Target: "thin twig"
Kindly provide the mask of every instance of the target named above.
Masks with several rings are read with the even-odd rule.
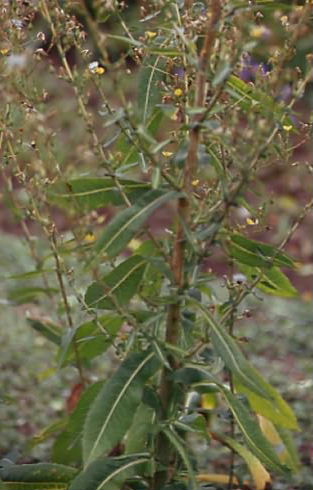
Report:
[[[74,323],[72,317],[71,311],[63,278],[63,274],[60,260],[57,248],[57,244],[56,231],[54,225],[50,231],[50,240],[52,252],[55,261],[56,267],[56,273],[64,306],[65,312],[67,318],[67,322],[70,329],[74,329]],[[84,387],[86,384],[86,380],[84,374],[82,365],[75,337],[74,336],[73,346],[75,358],[76,366],[78,370],[80,377],[81,383]]]
[[[32,257],[35,263],[38,270],[42,269],[42,262],[40,257],[38,254],[27,223],[24,214],[20,222],[22,229]],[[4,181],[13,203],[18,210],[19,205],[15,197],[12,187],[11,179],[9,179],[2,165],[1,168],[1,173]],[[14,152],[12,144],[9,137],[7,137],[6,143],[11,157],[17,167],[19,174],[23,176],[24,181],[24,176],[22,171],[19,166],[17,158]],[[49,282],[45,272],[41,270],[41,275],[44,286],[46,290],[47,295],[52,302],[53,300],[53,295],[50,290]],[[0,151],[1,151],[3,142],[4,130],[0,131]],[[25,190],[30,201],[33,202],[31,194],[25,186]]]
[[[293,224],[289,230],[286,236],[282,241],[278,247],[276,251],[268,265],[273,264],[276,256],[286,245],[290,240],[295,232],[308,214],[313,208],[313,199],[311,199],[306,205],[303,210],[295,220]],[[233,303],[233,307],[238,307],[241,302],[250,294],[262,279],[263,273],[261,272],[253,281],[253,282],[240,291],[237,297]],[[229,309],[224,315],[221,320],[221,324],[226,324],[231,314],[232,309]]]

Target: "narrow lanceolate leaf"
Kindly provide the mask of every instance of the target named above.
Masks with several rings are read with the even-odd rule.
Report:
[[[144,352],[130,355],[121,365],[112,377],[107,381],[91,407],[88,413],[84,427],[83,442],[83,457],[86,466],[101,455],[109,452],[124,436],[132,424],[132,419],[141,401],[142,396],[145,383],[159,368],[160,364],[153,352]]]
[[[180,456],[185,466],[188,473],[188,478],[190,482],[190,489],[192,490],[198,487],[197,486],[193,469],[192,464],[185,445],[185,441],[179,437],[179,435],[172,429],[166,429],[162,430],[166,436],[169,440]]]
[[[45,296],[51,296],[57,293],[58,289],[54,288],[32,287],[18,287],[13,288],[9,290],[7,296],[9,301],[15,304],[23,304],[37,301],[39,297]]]
[[[113,218],[111,222],[105,227],[105,230],[96,245],[96,251],[107,254],[109,257],[113,257],[120,253],[143,225],[146,220],[152,213],[155,210],[163,204],[172,199],[179,197],[179,193],[172,191],[166,193],[160,190],[153,190],[148,192],[132,206],[126,209]]]
[[[143,47],[143,44],[133,38],[128,37],[119,35],[107,34],[107,38],[108,37],[115,40],[120,41],[123,43],[129,44],[136,47]]]
[[[263,416],[259,415],[257,416],[261,430],[263,434],[267,439],[273,446],[280,460],[284,462],[286,455],[286,450],[282,441],[275,427],[272,422]]]
[[[274,425],[271,421],[264,417],[259,415],[258,418],[260,427],[264,435],[267,439],[273,446],[277,455],[281,462],[285,464],[293,470],[296,471],[299,469],[299,462],[297,457],[297,453],[293,444],[292,438],[288,435],[287,431],[280,431],[279,433],[279,428],[274,426]]]
[[[33,436],[30,442],[30,447],[33,447],[44,442],[45,442],[50,439],[56,434],[57,434],[62,430],[64,430],[67,425],[68,421],[68,417],[64,416],[63,418],[59,419],[58,420],[51,423]],[[67,464],[69,463],[64,461],[61,463]],[[52,462],[56,462],[58,461],[54,461]],[[0,464],[1,466],[1,461]]]
[[[0,479],[4,482],[5,488],[12,490],[26,489],[57,490],[62,490],[67,488],[70,482],[77,474],[78,470],[69,466],[45,463],[40,463],[36,464],[25,464],[19,465],[9,464],[0,469]]]
[[[76,464],[82,465],[82,449],[81,445],[83,426],[89,409],[105,383],[100,381],[88,387],[80,399],[75,409],[68,419],[68,422],[54,443],[52,451],[53,461],[57,463]]]
[[[44,321],[38,319],[32,318],[28,318],[30,319],[27,319],[28,324],[35,330],[54,343],[54,344],[59,345],[61,344],[62,336],[62,330],[60,326],[55,325],[50,322]]]
[[[150,455],[146,453],[141,453],[128,456],[124,456],[117,458],[99,458],[94,461],[76,477],[69,488],[69,490],[119,490],[122,488],[123,482],[133,474],[136,466],[149,461]]]
[[[121,167],[132,164],[139,164],[140,157],[139,150],[135,145],[131,143],[131,135],[129,139],[124,133],[120,137],[119,141],[117,142],[116,149],[122,156],[123,154],[123,159],[121,163]],[[149,118],[149,120],[146,124],[146,131],[153,137],[155,136],[160,126],[162,120],[164,116],[163,112],[158,108],[154,109],[154,110]],[[133,202],[133,200],[130,201]]]
[[[221,435],[221,438],[227,445],[243,458],[247,465],[254,481],[255,487],[256,490],[265,490],[268,484],[271,484],[271,479],[270,475],[262,464],[257,457],[252,454],[246,447],[239,443],[235,440],[229,437]]]
[[[68,363],[75,362],[77,351],[81,361],[85,361],[90,360],[98,356],[107,350],[112,344],[124,321],[122,317],[113,313],[108,314],[91,321],[82,324],[75,329],[71,329],[62,339],[62,342],[57,357],[60,367],[67,365]]]
[[[241,383],[247,386],[250,390],[267,399],[272,399],[271,395],[255,378],[253,368],[244,356],[234,340],[226,331],[223,327],[218,324],[206,308],[198,302],[194,301],[193,302],[201,311],[203,316],[210,329],[210,334],[213,345],[229,370],[239,379]]]
[[[287,459],[286,460],[286,464],[295,472],[299,471],[301,465],[298,452],[293,439],[292,435],[290,431],[278,426],[275,426],[276,429],[287,451],[288,455]]]
[[[100,281],[92,283],[88,288],[85,297],[85,301],[88,307],[92,308],[111,309],[115,309],[115,305],[124,306],[128,304],[131,299],[137,292],[147,264],[146,260],[138,255],[134,255],[120,264]]]
[[[198,482],[210,484],[208,483],[215,483],[225,485],[230,484],[230,475],[228,474],[205,473],[204,473],[202,474],[198,474],[196,475],[196,479]],[[234,485],[238,485],[239,487],[239,482],[237,477],[233,475],[232,480],[232,484]],[[244,484],[248,485],[248,482],[243,482]]]
[[[299,430],[297,419],[292,409],[273,386],[266,381],[259,372],[252,368],[254,372],[253,376],[257,379],[258,383],[267,391],[271,397],[271,400],[265,398],[252,391],[245,385],[235,377],[235,385],[238,392],[245,394],[253,411],[260,415],[264,416],[270,420],[275,424],[281,427],[292,430]]]
[[[65,482],[27,482],[15,482],[10,481],[4,482],[0,480],[0,490],[67,490],[69,483]],[[42,487],[44,483],[44,488]]]
[[[147,64],[142,66],[139,76],[138,108],[140,112],[141,120],[145,125],[152,111],[161,100],[161,87],[160,83],[165,77],[165,67],[164,62],[160,56],[149,56],[147,59]]]
[[[228,243],[228,246],[231,256],[240,263],[250,266],[253,266],[265,268],[270,268],[274,266],[281,267],[292,267],[295,265],[293,259],[277,248],[271,245],[246,238],[246,237],[237,233],[230,234],[230,239]]]
[[[147,445],[149,436],[152,432],[153,426],[153,421],[155,418],[155,413],[153,409],[149,406],[141,402],[134,416],[132,424],[127,434],[127,437],[125,443],[125,453],[128,454],[139,452],[147,450]]]
[[[178,57],[183,55],[183,52],[174,48],[165,48],[159,47],[161,48],[153,47],[149,49],[149,53],[151,54],[169,57]]]
[[[2,280],[24,280],[31,279],[39,277],[42,277],[43,274],[55,273],[55,270],[51,268],[39,268],[41,269],[32,270],[18,274],[9,275],[4,277],[1,277]]]
[[[298,292],[291,283],[287,276],[277,267],[272,267],[268,269],[261,269],[257,267],[250,267],[246,265],[241,264],[239,268],[248,278],[252,281],[259,277],[261,277],[256,286],[256,287],[268,294],[283,297],[294,297],[298,295]]]
[[[242,393],[246,394],[253,410],[267,417],[275,423],[287,428],[297,430],[298,428],[297,420],[292,410],[278,392],[247,360],[244,356],[233,338],[228,334],[226,330],[217,323],[205,307],[196,302],[194,303],[202,312],[210,328],[211,339],[214,346],[228,368],[234,375],[237,390]]]
[[[116,206],[125,204],[125,201],[115,179],[111,177],[105,178],[83,178],[73,179],[66,181],[57,182],[48,187],[47,194],[48,200],[60,207],[64,207],[68,208],[70,206],[85,210],[91,210],[111,204]],[[137,199],[151,188],[148,183],[122,179],[117,179],[123,191],[131,201]]]
[[[280,463],[278,456],[271,445],[263,435],[257,422],[250,414],[246,407],[227,389],[220,386],[221,389],[225,397],[237,423],[244,437],[246,444],[255,456],[269,469],[284,474],[290,473],[290,469],[284,465]]]
[[[275,120],[285,124],[290,124],[294,129],[294,123],[289,115],[286,106],[279,103],[272,97],[262,90],[258,89],[234,75],[232,75],[227,79],[226,90],[234,99],[238,100],[240,106],[247,111],[252,110],[255,108],[262,114],[268,115],[270,114]]]

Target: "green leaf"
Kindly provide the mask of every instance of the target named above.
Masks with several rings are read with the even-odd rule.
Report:
[[[251,408],[257,413],[264,416],[277,425],[292,430],[299,430],[298,422],[294,413],[290,406],[286,402],[275,388],[272,386],[253,368],[254,372],[253,375],[270,395],[272,399],[271,401],[260,396],[251,390],[245,385],[235,378],[235,384],[237,391],[247,396]]]
[[[62,331],[61,327],[47,321],[38,320],[34,318],[29,318],[28,317],[27,322],[30,326],[32,328],[41,334],[46,338],[51,341],[55,344],[57,345],[61,345],[62,335]]]
[[[149,461],[150,455],[146,453],[140,453],[129,456],[122,456],[118,458],[107,458],[101,457],[94,461],[76,477],[69,488],[69,490],[121,490],[124,480],[132,476],[135,467]]]
[[[144,404],[153,409],[153,410],[160,419],[162,415],[162,404],[159,395],[154,387],[147,385],[146,385],[144,389],[143,396],[142,400]]]
[[[61,367],[71,362],[75,361],[76,356],[74,351],[73,342],[75,340],[78,353],[81,360],[90,360],[101,354],[110,347],[124,320],[120,316],[113,314],[108,314],[93,321],[87,322],[79,326],[75,329],[70,329],[64,336],[60,326],[55,325],[47,321],[38,320],[33,318],[27,319],[29,325],[35,330],[60,347],[58,355],[58,360]]]
[[[41,269],[31,270],[23,273],[10,275],[9,276],[1,277],[1,279],[12,280],[23,280],[30,279],[38,277],[42,278],[42,275],[45,274],[51,273],[55,273],[55,269],[49,268],[45,268],[47,269]]]
[[[153,55],[156,55],[170,57],[177,57],[182,56],[183,52],[178,50],[174,48],[168,48],[156,47],[152,47],[149,49],[149,53]]]
[[[141,403],[138,408],[134,417],[132,425],[127,434],[127,437],[125,443],[125,454],[134,453],[144,451],[147,449],[147,445],[148,435],[152,431],[152,427],[154,416],[154,410],[149,406],[143,403]]]
[[[198,384],[207,379],[207,373],[202,371],[195,367],[185,367],[183,368],[177,369],[173,374],[173,380],[175,380],[175,382],[181,383],[186,386],[187,385],[189,385]]]
[[[276,471],[282,474],[289,474],[290,470],[286,466],[281,464],[273,448],[263,435],[257,422],[251,415],[245,406],[227,389],[220,386],[221,390],[225,397],[237,423],[243,435],[247,445],[252,452],[265,466],[274,471]]]
[[[53,459],[56,463],[77,464],[82,464],[82,435],[84,423],[89,409],[105,383],[102,380],[88,387],[81,397],[75,409],[69,417],[67,425],[57,438],[53,446],[52,455]]]
[[[91,407],[85,422],[83,440],[83,454],[85,465],[87,465],[102,454],[107,453],[122,439],[131,425],[133,416],[141,401],[144,386],[146,382],[158,369],[160,365],[156,359],[154,354],[150,352],[144,352],[139,354],[135,353],[131,355],[123,362],[119,368],[106,383]]]
[[[139,162],[140,157],[138,148],[132,143],[132,137],[128,138],[125,134],[122,134],[116,148],[117,151],[123,155],[123,159],[121,163],[120,171],[122,171],[124,166],[130,165]],[[151,136],[154,137],[159,128],[164,115],[162,111],[158,108],[153,111],[153,112],[146,125],[146,129]],[[137,135],[133,136],[136,140]]]
[[[63,337],[58,356],[59,365],[62,367],[71,362],[75,362],[76,360],[75,348],[77,350],[80,360],[83,361],[91,360],[106,351],[112,344],[124,321],[122,317],[112,313],[98,318],[92,321],[84,323],[75,329],[69,329],[68,333]],[[74,350],[74,340],[76,345]]]
[[[228,245],[230,255],[240,263],[251,266],[255,266],[265,268],[271,268],[272,266],[285,267],[294,267],[294,261],[288,255],[271,245],[249,239],[242,235],[234,233],[230,235]]]
[[[147,59],[147,64],[142,65],[139,75],[138,105],[140,121],[145,124],[156,105],[161,101],[161,89],[160,82],[165,79],[165,63],[161,56],[149,56]]]
[[[141,42],[137,41],[133,38],[128,37],[119,35],[107,34],[107,37],[116,40],[121,41],[126,44],[129,44],[136,47],[143,47],[143,45]]]
[[[246,111],[257,108],[260,113],[273,118],[283,124],[287,124],[294,127],[294,124],[288,112],[288,108],[284,105],[275,101],[274,98],[261,90],[246,82],[234,75],[230,75],[226,85],[226,91],[235,99],[239,101],[239,105]]]
[[[113,126],[117,123],[122,121],[125,117],[125,112],[123,108],[121,107],[114,110],[110,113],[105,112],[105,120],[103,124],[103,127],[106,128]]]
[[[148,192],[132,206],[124,210],[114,217],[108,225],[106,225],[104,232],[96,244],[96,252],[106,254],[110,257],[113,257],[120,253],[126,246],[131,239],[135,236],[146,220],[152,213],[155,210],[163,204],[172,199],[179,197],[179,193],[172,191],[166,193],[160,190],[153,190]]]
[[[159,167],[157,167],[153,169],[151,180],[153,190],[154,189],[156,189],[160,187],[161,177],[161,168]]]
[[[219,65],[212,81],[212,86],[215,87],[220,84],[224,82],[229,76],[231,74],[232,68],[228,61],[224,61]]]
[[[163,258],[157,256],[158,252],[159,251],[155,251],[154,253],[147,256],[148,266],[145,272],[144,280],[141,287],[141,293],[144,298],[150,298],[153,302],[156,297],[160,297],[162,288],[164,282],[164,278],[171,278],[171,272]],[[141,247],[136,251],[141,254]]]
[[[296,418],[292,410],[274,387],[270,385],[258,371],[249,363],[240,350],[235,341],[226,331],[225,329],[218,325],[206,308],[198,303],[197,306],[202,312],[211,330],[211,337],[213,345],[230,371],[234,374],[238,391],[246,394],[254,410],[284,427],[297,430],[298,426]],[[274,421],[271,417],[275,417]]]
[[[219,434],[219,438],[224,441],[227,445],[243,458],[247,465],[253,478],[255,486],[257,490],[264,490],[267,484],[271,484],[271,477],[265,469],[257,457],[252,454],[246,447],[239,443],[235,440],[229,437]]]
[[[20,287],[20,286],[11,289],[8,293],[8,299],[16,304],[23,304],[31,302],[36,302],[40,296],[44,295],[49,296],[58,293],[58,289],[54,288],[30,287]]]
[[[292,436],[289,431],[283,428],[276,425],[275,427],[286,449],[287,453],[286,464],[295,472],[299,471],[301,464],[299,458],[298,452],[293,439]]]
[[[159,359],[162,365],[166,367],[168,370],[172,370],[167,357],[167,353],[164,348],[160,343],[155,340],[152,340],[151,345],[151,346],[154,351],[156,355]]]
[[[44,463],[40,463],[36,464],[23,464],[19,465],[11,464],[6,465],[0,469],[0,477],[4,483],[6,488],[12,490],[29,489],[52,490],[60,490],[67,489],[69,483],[76,475],[78,471],[77,469],[64,465]]]
[[[57,182],[48,187],[47,194],[48,200],[60,207],[68,208],[69,204],[75,206],[80,210],[91,210],[106,206],[110,204],[117,206],[125,204],[125,201],[120,191],[114,178],[88,178],[72,179],[65,182]],[[150,189],[149,184],[141,182],[123,179],[117,179],[120,185],[131,202],[137,199]]]
[[[172,429],[166,428],[162,431],[169,440],[180,456],[185,466],[188,473],[188,478],[190,481],[190,489],[197,489],[197,484],[195,478],[194,472],[191,461],[186,448],[186,444],[184,440],[180,438],[178,434]]]
[[[223,180],[225,179],[225,169],[223,165],[220,157],[218,154],[217,150],[214,146],[210,146],[208,149],[208,154],[210,155],[212,164],[215,170],[217,175]]]
[[[137,292],[147,264],[146,260],[138,255],[134,255],[120,264],[108,274],[101,279],[101,281],[95,282],[88,287],[85,297],[85,302],[89,308],[114,309],[116,303],[120,306],[124,306],[128,304],[131,299]],[[112,299],[114,296],[115,302]]]
[[[253,392],[261,396],[271,400],[271,395],[255,378],[255,371],[243,354],[232,337],[227,333],[226,329],[221,326],[217,323],[209,312],[204,306],[197,302],[192,300],[193,304],[201,311],[204,318],[210,329],[210,336],[215,349],[222,359],[227,367],[240,381],[244,385],[248,387]]]
[[[274,9],[280,8],[287,11],[291,9],[292,8],[292,4],[286,4],[278,1],[268,0],[256,0],[253,5],[252,8],[256,9],[260,9],[268,6],[269,8]],[[237,8],[246,8],[250,7],[249,1],[233,0],[232,4]]]
[[[175,427],[180,430],[190,432],[201,434],[201,436],[208,440],[211,438],[208,432],[208,425],[209,413],[206,414],[207,418],[202,415],[195,413],[196,412],[185,415],[175,422],[174,423]]]
[[[30,447],[33,447],[44,442],[49,439],[61,430],[65,429],[67,425],[68,419],[67,417],[63,417],[63,418],[54,422],[53,422],[46,427],[38,433],[31,439],[30,443]],[[61,462],[68,464],[66,460]]]
[[[291,283],[287,276],[277,267],[272,267],[269,269],[264,269],[262,270],[258,268],[240,265],[240,269],[249,279],[254,280],[258,277],[260,277],[260,281],[257,283],[256,287],[268,294],[283,297],[294,297],[298,296],[298,292]]]

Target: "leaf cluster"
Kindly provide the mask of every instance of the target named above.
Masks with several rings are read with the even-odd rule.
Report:
[[[9,291],[8,300],[13,304],[36,303],[46,315],[30,315],[28,325],[53,343],[57,349],[56,362],[59,369],[75,366],[82,393],[66,416],[45,429],[37,443],[53,436],[52,463],[17,465],[4,461],[0,469],[2,489],[119,490],[123,488],[162,490],[200,488],[208,482],[266,490],[274,473],[288,477],[300,467],[290,432],[299,429],[295,413],[280,394],[248,360],[237,331],[249,297],[267,294],[293,299],[298,293],[285,271],[296,268],[296,262],[284,248],[313,203],[307,205],[279,244],[264,238],[268,217],[268,199],[261,180],[261,172],[283,157],[288,165],[293,157],[290,136],[300,132],[294,107],[313,75],[309,64],[301,74],[289,66],[291,52],[296,51],[310,21],[309,3],[297,7],[273,1],[259,2],[157,2],[130,12],[119,2],[78,6],[73,2],[40,0],[33,11],[33,21],[27,14],[29,6],[13,2],[6,10],[5,26],[21,21],[21,27],[4,34],[2,51],[5,83],[12,81],[1,120],[5,164],[3,174],[8,200],[24,231],[33,261],[33,269],[14,278],[21,282]],[[196,436],[205,444],[209,454],[213,440],[242,457],[247,469],[238,472],[232,463],[228,474],[203,473],[193,453],[193,441]],[[69,111],[74,112],[75,135],[68,123],[55,117],[51,85],[57,81],[70,98]],[[225,265],[224,298],[219,299],[220,277],[206,265],[222,258]],[[114,358],[114,367],[105,380],[97,380],[96,361]],[[41,44],[20,55],[15,54],[36,31]],[[268,13],[284,19],[276,31]],[[280,94],[287,83],[292,94],[286,103]],[[31,222],[39,228],[42,242],[32,237]],[[112,42],[120,47],[116,60],[111,52]],[[229,418],[218,422],[217,415],[223,409]],[[244,71],[249,70],[253,83],[245,82]],[[93,60],[88,42],[92,43],[98,60]],[[55,137],[59,130],[68,148]],[[74,49],[78,62],[71,61],[70,50]],[[66,224],[61,235],[60,215]],[[91,95],[98,101],[93,109]]]

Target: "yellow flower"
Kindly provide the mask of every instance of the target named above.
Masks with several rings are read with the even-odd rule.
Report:
[[[252,37],[256,39],[262,39],[267,38],[270,36],[271,32],[266,26],[262,25],[258,26],[254,26],[250,31],[251,38]]]
[[[151,39],[155,38],[157,36],[157,32],[151,31],[146,31],[145,34],[146,38]]]
[[[95,72],[99,75],[101,75],[105,73],[105,71],[104,67],[100,66],[97,68],[96,68]]]
[[[100,224],[104,223],[105,219],[105,216],[101,215],[97,217],[97,223]]]
[[[84,241],[88,243],[91,243],[95,241],[96,239],[96,238],[93,232],[90,231],[89,233],[88,231],[84,238]]]
[[[162,151],[162,155],[165,157],[171,157],[173,154],[173,152],[167,151]]]
[[[5,56],[9,54],[9,50],[8,48],[4,48],[0,50],[1,55]]]
[[[292,130],[292,125],[285,125],[284,124],[283,129],[288,132]]]
[[[199,179],[196,179],[192,181],[192,186],[196,187],[199,183]]]
[[[94,61],[94,62],[89,63],[88,67],[90,72],[94,74],[103,75],[105,72],[106,71],[104,67],[100,65],[98,61]]]
[[[176,97],[181,97],[183,94],[183,90],[180,88],[176,88],[178,89],[175,89],[174,93]]]
[[[133,239],[129,242],[128,247],[130,250],[134,251],[140,247],[142,243],[139,239],[135,239],[135,238]]]
[[[259,222],[257,218],[247,218],[246,221],[247,224],[251,226],[254,226],[258,224]]]

